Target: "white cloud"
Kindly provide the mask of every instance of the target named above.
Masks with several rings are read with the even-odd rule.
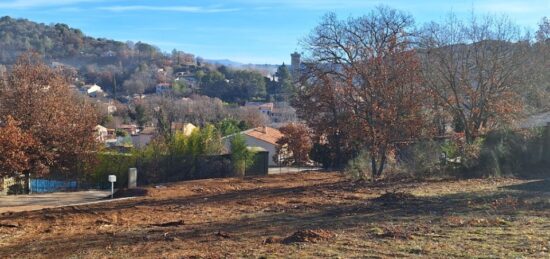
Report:
[[[262,8],[270,8],[280,6],[280,7],[316,10],[344,9],[355,8],[362,8],[375,6],[387,2],[380,0],[345,0],[347,1],[339,0],[264,0],[260,1],[254,0],[232,0],[235,2],[244,3],[242,4],[258,5]]]
[[[88,2],[99,2],[102,0],[14,0],[10,1],[0,1],[0,8],[6,9],[10,8],[15,9],[26,9],[39,7],[56,6],[64,6],[71,5]]]
[[[450,7],[454,7],[459,10],[469,11],[473,8],[480,11],[485,12],[512,13],[527,13],[539,11],[541,8],[550,11],[550,0],[532,0],[528,1],[520,0],[478,0],[474,1],[468,0],[441,1],[437,0],[412,1],[408,0],[310,0],[264,0],[260,1],[256,0],[226,0],[226,2],[239,3],[264,9],[281,7],[282,8],[291,8],[309,10],[329,10],[371,8],[380,5],[387,5],[392,7],[409,11],[408,9],[423,10],[431,10],[442,11],[441,7],[445,12]]]
[[[205,7],[197,6],[162,6],[140,5],[132,5],[124,6],[120,5],[118,6],[107,6],[99,7],[100,10],[112,11],[116,12],[133,11],[168,11],[177,12],[200,13],[210,13],[231,12],[237,11],[240,9],[236,8]]]

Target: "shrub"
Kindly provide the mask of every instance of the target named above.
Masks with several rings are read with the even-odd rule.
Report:
[[[330,149],[328,145],[324,145],[319,143],[314,143],[310,152],[310,158],[317,163],[322,165],[325,169],[331,168],[335,164],[333,159],[330,154]]]
[[[456,133],[450,140],[446,140],[441,146],[442,153],[444,154],[444,167],[445,171],[460,177],[477,177],[475,168],[479,165],[479,158],[484,139],[483,137],[479,137],[472,143],[467,143],[462,133]]]
[[[115,131],[115,135],[118,137],[127,137],[129,134],[125,131],[120,129],[116,129]]]
[[[156,138],[143,148],[142,149],[134,150],[133,154],[136,158],[136,165],[138,168],[138,174],[146,176],[147,177],[138,177],[138,181],[146,184],[160,182],[166,180],[169,174],[169,169],[177,168],[171,164],[169,164],[172,160],[167,159],[169,152],[168,146],[163,138]]]
[[[127,185],[127,176],[129,168],[135,167],[136,163],[136,156],[129,154],[125,154],[114,152],[102,152],[98,154],[98,163],[94,166],[95,170],[94,171],[88,180],[88,182],[93,183],[88,187],[97,188],[106,188],[110,186],[109,182],[107,180],[109,175],[117,175],[117,181],[114,185],[118,188],[123,187]]]
[[[495,131],[488,133],[481,149],[476,173],[480,176],[508,176],[512,175],[525,177],[539,173],[538,168],[544,168],[545,164],[544,160],[544,131],[540,129],[534,129],[530,130],[515,132],[508,130]]]
[[[403,160],[403,164],[405,168],[410,174],[421,178],[433,176],[445,171],[445,165],[441,159],[441,155],[443,152],[443,147],[441,143],[434,141],[425,141],[427,142],[422,142],[412,145],[409,149]],[[454,148],[446,144],[447,151],[452,149],[454,153]]]
[[[441,151],[445,154],[446,158],[452,159],[456,158],[460,156],[460,146],[458,142],[458,140],[454,139],[446,141],[439,147],[441,147]]]
[[[231,142],[231,158],[234,170],[236,176],[244,177],[247,166],[249,166],[253,163],[253,159],[254,153],[248,150],[245,138],[241,134],[237,134],[232,137]]]
[[[368,150],[362,150],[353,158],[348,161],[344,169],[344,172],[356,180],[373,180],[376,178],[372,172],[372,158]],[[384,166],[384,170],[383,174],[378,177],[382,178],[386,178],[401,177],[402,168],[398,165],[395,152],[391,151],[386,153],[386,160]]]
[[[450,169],[452,169],[457,176],[466,177],[484,177],[515,176],[528,177],[536,175],[545,176],[541,174],[549,174],[547,169],[548,164],[545,160],[545,129],[515,130],[502,129],[489,132],[484,137],[479,137],[471,144],[467,144],[460,140],[454,139],[443,145],[442,150],[448,155],[449,161],[455,161],[449,163]]]
[[[208,125],[203,128],[194,130],[191,135],[187,136],[182,132],[177,132],[167,137],[160,137],[155,139],[142,149],[133,150],[132,154],[135,158],[135,165],[138,169],[139,174],[143,177],[138,177],[140,184],[145,184],[163,182],[204,178],[201,166],[205,164],[200,160],[212,155],[220,155],[222,148],[221,139],[217,130],[212,125]],[[210,167],[205,166],[207,176],[211,177]]]
[[[361,151],[355,158],[349,160],[345,168],[345,173],[349,175],[356,180],[368,180],[372,175],[372,171],[370,154],[365,151]]]

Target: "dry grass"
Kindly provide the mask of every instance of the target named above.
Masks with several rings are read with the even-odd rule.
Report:
[[[194,181],[171,184],[163,188],[147,187],[147,196],[114,203],[52,209],[30,212],[0,214],[0,257],[28,258],[33,257],[130,258],[240,258],[277,258],[281,257],[302,258],[335,257],[345,258],[422,256],[427,257],[548,257],[550,234],[550,182],[532,182],[510,179],[464,180],[421,182],[404,182],[360,183],[349,181],[337,173],[321,173],[312,172],[241,179],[223,179]]]

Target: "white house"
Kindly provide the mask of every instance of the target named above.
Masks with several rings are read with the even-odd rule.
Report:
[[[94,129],[96,140],[99,142],[104,142],[107,140],[108,136],[108,130],[107,128],[100,125],[97,125]]]
[[[266,115],[270,117],[273,111],[274,105],[273,103],[251,102],[248,102],[248,101],[245,103],[245,107],[250,108],[258,109],[261,113]]]
[[[268,127],[258,127],[251,129],[247,130],[240,133],[245,138],[247,146],[251,148],[255,148],[259,147],[267,151],[269,158],[269,166],[278,166],[278,161],[274,160],[273,157],[276,153],[277,142],[283,135],[279,130],[274,128]],[[227,152],[230,152],[231,148],[231,139],[236,135],[234,134],[225,137],[222,139]]]
[[[152,127],[146,127],[138,133],[140,134],[131,136],[132,140],[133,146],[137,148],[141,148],[144,147],[150,143],[155,135],[156,131],[156,128]]]
[[[550,125],[550,112],[542,112],[544,113],[540,113],[532,115],[521,121],[519,127],[522,128],[532,128],[543,127],[549,125]]]
[[[89,96],[94,97],[96,97],[104,93],[103,89],[98,85],[96,84],[92,85],[88,85],[84,86],[86,88],[86,92]]]

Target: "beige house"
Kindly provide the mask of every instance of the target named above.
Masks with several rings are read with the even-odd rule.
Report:
[[[116,128],[118,129],[126,132],[130,135],[133,136],[138,135],[138,126],[133,124],[123,124]]]
[[[174,132],[183,132],[184,135],[187,136],[191,135],[193,131],[197,128],[196,126],[190,123],[186,123],[174,122],[171,125],[171,131]]]
[[[277,142],[283,135],[279,130],[274,128],[268,127],[258,127],[251,129],[247,130],[240,133],[245,138],[247,146],[251,148],[261,148],[269,153],[269,166],[277,166],[279,161],[273,159],[273,157],[276,153],[276,149],[278,145]],[[231,139],[235,134],[224,137],[223,140],[224,146],[227,152],[230,152],[231,148]]]
[[[268,115],[266,116],[271,116],[272,113],[274,108],[274,104],[272,103],[253,102],[248,102],[248,100],[245,104],[245,107],[248,108],[252,108],[257,109],[263,114]]]

